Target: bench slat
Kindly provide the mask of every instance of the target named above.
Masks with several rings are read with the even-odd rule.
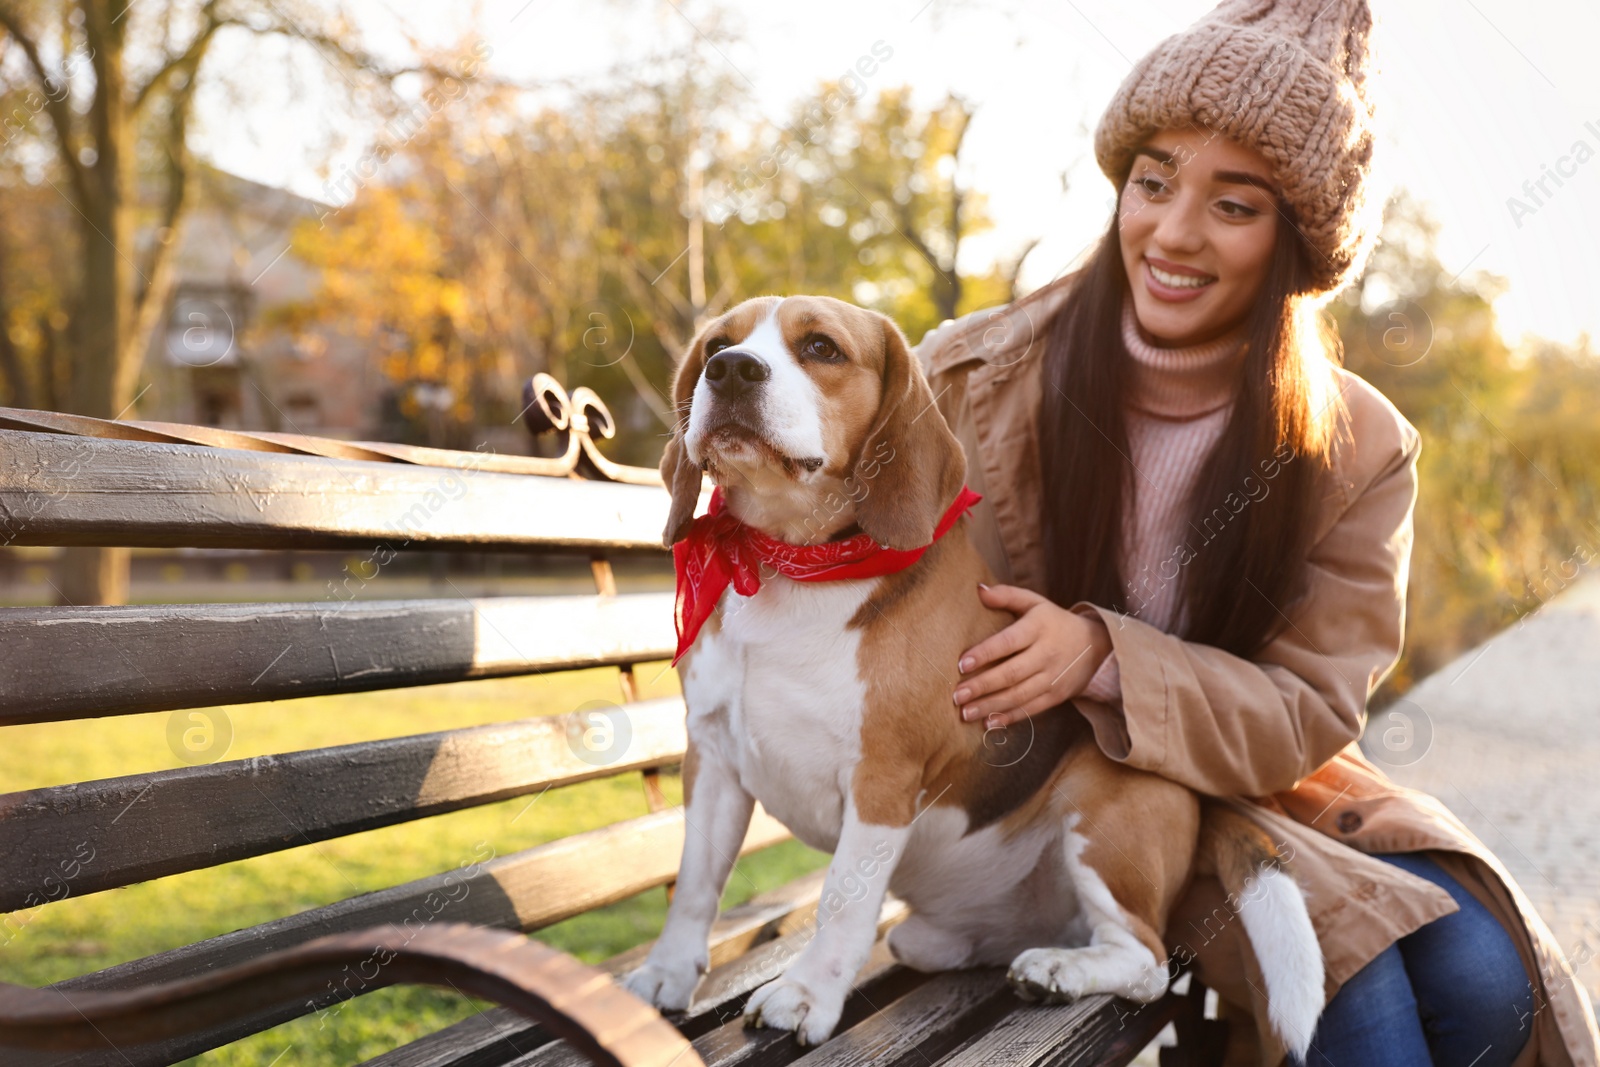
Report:
[[[736,1015],[727,1022],[695,1038],[692,1043],[707,1067],[785,1067],[806,1055],[808,1050],[798,1045],[790,1032],[768,1028],[749,1028],[744,1026],[741,1015]],[[874,946],[868,961],[856,978],[852,995],[847,999],[837,1032],[845,1032],[922,986],[931,977],[897,964],[888,951],[885,940],[880,939]],[[573,1050],[562,1044],[552,1044],[517,1067],[575,1067],[580,1061]]]
[[[582,456],[590,459],[607,479],[649,485],[661,485],[657,470],[616,464],[599,453],[587,432],[569,438],[565,456],[550,458],[445,449],[388,442],[350,441],[292,433],[229,430],[206,426],[146,420],[105,420],[65,413],[0,407],[0,430],[17,430],[109,439],[194,444],[217,448],[360,459],[381,462],[395,461],[424,466],[492,470],[508,473],[563,477],[573,472]]]
[[[1087,1062],[1119,1066],[1134,1059],[1178,1013],[1182,997],[1170,994],[1154,1004],[1144,1006],[1109,995],[1090,995],[1071,1004],[1049,1006],[1025,1005],[975,1037],[941,1062],[939,1067],[1066,1067]]]
[[[804,1067],[924,1067],[1016,1008],[1021,1002],[1006,984],[1004,968],[983,968],[939,973],[917,989],[852,1028],[844,1030],[797,1062]]]
[[[436,921],[461,922],[532,931],[666,883],[676,875],[685,829],[682,808],[673,808],[501,857],[464,861],[463,868],[360,896],[57,983],[53,988],[93,990],[124,988],[194,976],[319,937],[389,923],[416,926]],[[332,1004],[332,996],[263,1006],[256,1012],[184,1038],[130,1048],[27,1060],[27,1067],[151,1067],[173,1063]],[[740,853],[748,853],[789,839],[788,831],[758,806]]]
[[[592,724],[582,712],[38,789],[0,796],[0,881],[0,912],[45,904],[69,891],[77,896],[592,779],[679,762],[687,744],[682,699],[666,698],[617,708],[612,721],[614,752],[591,752],[584,745]]]
[[[726,1021],[729,1011],[737,1012],[745,996],[772,972],[767,961],[789,958],[809,939],[825,873],[819,870],[721,913],[709,937],[712,969],[699,988],[697,997],[678,1027],[692,1038]],[[368,1060],[360,1067],[495,1067],[554,1040],[541,1027],[506,1009],[491,1008],[449,1027]],[[600,963],[602,969],[618,977],[643,962],[654,943],[653,939]],[[901,901],[889,900],[881,913],[880,932],[902,917],[905,910]]]
[[[675,648],[672,593],[645,593],[620,596],[502,597],[383,601],[332,600],[318,603],[29,608],[0,608],[0,725],[265,701],[668,659]]]
[[[661,487],[417,466],[409,464],[211,448],[195,445],[73,437],[59,434],[7,431],[0,452],[0,543],[22,545],[189,546],[247,548],[421,548],[627,550],[659,552],[669,499]]]
[[[752,980],[749,973],[732,973],[725,980],[736,994],[730,1000],[691,1006],[691,1015],[676,1017],[679,1030],[691,1039],[708,1067],[716,1063],[720,1067],[774,1067],[803,1061],[808,1050],[798,1045],[790,1032],[769,1028],[745,1029],[742,1013],[750,991],[764,983],[773,968],[762,968],[762,977]],[[855,982],[836,1033],[842,1034],[874,1014],[920,991],[931,978],[895,964],[880,936]],[[566,1042],[550,1042],[531,1055],[513,1060],[496,1055],[471,1062],[471,1067],[574,1067],[584,1067],[588,1062],[582,1054]],[[880,932],[904,914],[903,904],[887,902],[878,922]],[[758,953],[786,948],[776,943],[764,946]],[[798,939],[788,950],[791,954],[805,943]],[[709,975],[703,991],[712,984]]]
[[[814,905],[804,913],[804,923],[792,932],[759,945],[741,956],[729,960],[709,972],[696,991],[690,1007],[679,1022],[680,1029],[690,1037],[696,1037],[741,1015],[750,994],[781,974],[816,936]],[[909,911],[903,901],[889,896],[881,907],[875,936],[883,937],[891,927],[904,919]]]

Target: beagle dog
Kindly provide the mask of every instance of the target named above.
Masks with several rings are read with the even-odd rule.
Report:
[[[683,784],[688,824],[676,889],[661,936],[644,964],[624,977],[627,988],[662,1009],[684,1009],[709,964],[708,933],[757,800],[806,844],[832,854],[810,943],[781,975],[748,998],[746,1023],[792,1029],[802,1044],[818,1045],[834,1030],[854,978],[869,956],[886,891],[904,900],[910,913],[887,937],[896,960],[922,971],[1008,963],[1010,984],[1027,1000],[1061,1001],[1106,992],[1146,1004],[1163,996],[1172,977],[1164,937],[1167,916],[1195,871],[1216,875],[1227,892],[1262,967],[1273,1025],[1288,1047],[1302,1058],[1324,1002],[1323,959],[1299,889],[1273,841],[1225,802],[1204,799],[1182,785],[1108,759],[1069,707],[996,730],[961,721],[951,700],[960,653],[1013,621],[981,604],[976,585],[995,579],[965,533],[965,458],[899,328],[886,316],[830,298],[767,296],[746,301],[706,326],[684,356],[672,389],[680,421],[660,464],[672,500],[664,538],[678,561],[681,680],[688,714]],[[705,472],[717,486],[710,515],[694,518]]]

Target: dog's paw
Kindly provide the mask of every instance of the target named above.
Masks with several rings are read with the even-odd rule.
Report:
[[[679,1011],[686,1009],[701,976],[693,965],[671,966],[648,962],[624,976],[620,981],[621,985],[636,996],[662,1010]]]
[[[1089,993],[1105,991],[1095,987],[1100,983],[1093,960],[1086,957],[1083,949],[1037,948],[1024,951],[1010,965],[1007,978],[1014,991],[1025,1000],[1050,1004],[1067,1003]]]
[[[792,1030],[798,1042],[806,1047],[820,1045],[831,1035],[842,1013],[844,995],[817,990],[792,978],[783,977],[757,989],[747,1001],[744,1019],[747,1026]]]

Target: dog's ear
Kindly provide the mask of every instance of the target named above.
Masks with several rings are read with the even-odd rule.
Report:
[[[670,548],[685,535],[694,515],[702,488],[703,476],[701,470],[687,457],[682,430],[674,433],[663,454],[659,469],[664,483],[671,495],[668,519],[663,532],[663,546]]]
[[[852,495],[861,494],[856,509],[857,524],[874,540],[893,549],[909,549],[929,544],[939,521],[965,482],[967,457],[936,405],[931,389],[900,328],[886,316],[880,315],[885,351],[882,398],[877,416],[865,439],[852,476],[859,485]]]
[[[673,431],[660,462],[659,469],[663,482],[671,495],[669,514],[663,534],[663,544],[669,548],[684,536],[693,518],[702,488],[703,478],[701,470],[689,457],[684,439],[688,428],[692,398],[706,361],[706,343],[712,328],[709,324],[689,345],[676,371],[673,384]]]

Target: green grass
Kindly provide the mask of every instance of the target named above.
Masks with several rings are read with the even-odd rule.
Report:
[[[38,986],[458,866],[492,851],[498,855],[647,813],[639,775],[629,774],[418,821],[83,897],[72,897],[11,917],[16,933],[0,947],[0,980]],[[227,760],[571,711],[591,700],[618,700],[616,671],[596,670],[534,678],[470,682],[380,693],[314,698],[207,710],[232,724]],[[344,1067],[473,1014],[476,1003],[447,991],[401,986],[354,999],[328,1017],[297,1020],[186,1062],[209,1067]],[[182,766],[168,744],[169,715],[165,713],[7,728],[0,751],[0,793]],[[586,961],[597,961],[655,936],[665,915],[665,894],[659,889],[539,931],[535,936]],[[827,857],[792,841],[739,861],[724,902],[731,905],[823,865]],[[658,664],[640,667],[641,698],[675,693],[677,677]],[[668,774],[663,783],[673,804],[682,801],[678,779]]]

